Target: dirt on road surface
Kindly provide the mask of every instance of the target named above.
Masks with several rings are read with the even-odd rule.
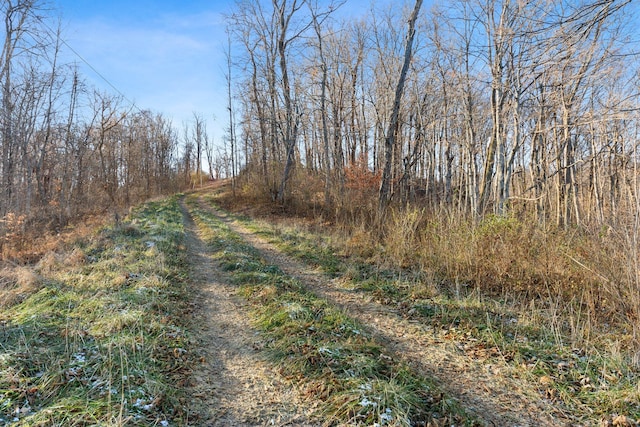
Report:
[[[547,401],[543,399],[539,390],[512,375],[514,369],[498,357],[486,358],[464,350],[468,343],[461,342],[428,325],[402,318],[395,309],[373,301],[364,293],[355,292],[343,286],[340,279],[332,279],[318,271],[284,254],[273,245],[248,230],[222,212],[216,210],[200,200],[201,207],[207,209],[223,221],[249,244],[256,248],[267,262],[278,266],[286,273],[300,280],[311,292],[348,312],[351,316],[369,328],[373,336],[393,354],[409,363],[415,370],[434,379],[445,393],[457,400],[468,412],[476,416],[489,426],[500,426],[521,427],[574,425]],[[252,393],[240,382],[247,381],[251,388],[275,387],[280,393],[284,393],[284,386],[272,377],[267,383],[262,376],[266,369],[253,373],[246,379],[243,372],[255,359],[255,352],[244,344],[238,343],[235,337],[229,337],[218,340],[212,331],[209,337],[214,343],[211,357],[227,359],[238,357],[244,361],[233,362],[219,380],[233,383],[223,387],[235,388],[246,395]],[[219,302],[219,292],[229,295],[233,290],[216,284],[207,282],[214,276],[205,270],[201,275],[206,304],[221,304],[242,311],[242,305],[237,299],[227,302]],[[290,418],[305,425],[303,415],[290,412],[293,408],[284,404],[287,396],[275,397],[274,408],[266,409],[270,402],[259,401],[252,403],[254,412],[258,409],[270,414],[276,413],[284,419]],[[212,322],[211,330],[216,330],[216,324],[234,323],[243,320],[234,318],[226,320],[218,314],[215,319],[207,320],[207,313],[221,308],[210,307],[203,311],[203,323]],[[232,407],[241,400],[236,391],[234,396],[220,396],[221,405],[231,414],[239,412]],[[214,362],[211,366],[211,375],[216,375],[220,368]],[[194,259],[194,265],[206,263],[205,259]],[[246,335],[241,341],[252,338]],[[190,246],[197,246],[197,242],[192,242]],[[239,366],[234,363],[248,363]],[[193,235],[190,240],[198,239]],[[224,400],[231,398],[235,401]]]
[[[197,228],[183,203],[182,205],[186,235],[185,245],[189,255],[191,276],[194,286],[194,337],[200,358],[200,364],[194,368],[189,394],[194,397],[191,404],[193,415],[189,425],[198,426],[235,426],[239,427],[258,426],[318,426],[322,424],[309,418],[312,408],[300,398],[295,388],[279,379],[279,375],[271,370],[269,366],[261,357],[256,345],[260,338],[257,331],[250,326],[244,300],[236,294],[237,288],[228,284],[224,272],[220,271],[212,259],[205,243],[199,236]]]

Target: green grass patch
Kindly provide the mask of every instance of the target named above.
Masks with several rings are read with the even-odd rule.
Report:
[[[119,225],[102,229],[86,241],[76,245],[74,266],[56,261],[64,258],[64,254],[54,254],[40,262],[38,268],[46,283],[43,288],[20,303],[0,312],[0,424],[18,426],[145,425],[184,425],[186,417],[179,382],[186,375],[181,357],[190,346],[189,338],[183,314],[188,296],[186,285],[186,265],[182,243],[184,235],[181,213],[175,197],[141,206]]]

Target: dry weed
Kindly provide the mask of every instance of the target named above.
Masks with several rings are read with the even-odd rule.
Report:
[[[73,250],[65,254],[64,259],[64,263],[66,267],[72,268],[76,268],[81,266],[85,264],[87,259],[84,251],[79,248],[74,248]]]
[[[54,252],[48,252],[43,255],[37,263],[35,269],[42,274],[49,274],[58,269],[62,263],[62,257],[58,254]]]
[[[46,254],[53,251],[59,251],[66,247],[72,247],[80,241],[85,241],[91,237],[96,229],[106,224],[111,219],[100,215],[87,215],[75,220],[75,222],[63,228],[52,228],[50,224],[42,219],[32,218],[25,220],[29,225],[11,234],[0,234],[0,261],[9,260],[21,264],[35,264]]]
[[[354,256],[368,258],[374,256],[376,247],[373,241],[373,238],[368,230],[364,227],[360,227],[352,230],[349,234],[349,236],[344,243],[344,249],[341,253],[345,256]]]
[[[19,303],[32,294],[38,291],[43,285],[43,279],[30,268],[22,266],[5,266],[0,272],[0,308],[6,308]]]
[[[388,260],[394,267],[407,268],[415,266],[418,261],[419,248],[421,243],[419,237],[421,231],[424,227],[425,221],[425,214],[424,210],[412,208],[400,211],[393,211],[390,217],[389,223],[387,227],[386,238],[384,243]]]
[[[552,315],[538,320],[551,326],[574,342],[590,342],[604,324],[624,331],[629,348],[640,349],[640,257],[637,244],[640,240],[640,227],[637,222],[628,221],[605,227],[557,228],[525,216],[488,216],[482,219],[444,210],[435,212],[415,206],[402,208],[394,207],[384,222],[377,218],[375,186],[376,176],[358,174],[358,168],[347,170],[343,201],[334,196],[336,211],[331,214],[334,240],[341,255],[362,257],[380,266],[388,266],[417,271],[454,290],[461,286],[480,294],[514,302],[525,309],[531,301],[548,314],[554,312],[563,313],[554,319]],[[241,212],[273,218],[274,212],[280,216],[276,219],[287,224],[292,224],[292,216],[298,215],[327,224],[315,210],[319,201],[318,191],[323,184],[299,171],[293,177],[292,188],[305,183],[293,202],[296,210],[278,211],[263,191],[265,183],[254,182],[248,176],[244,186],[250,197],[246,198],[242,191],[237,193],[233,203],[224,205],[232,210],[242,205]]]

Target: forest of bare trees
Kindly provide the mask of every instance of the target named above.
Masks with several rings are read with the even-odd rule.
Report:
[[[203,117],[196,113],[181,135],[164,116],[136,108],[123,95],[105,93],[86,85],[75,64],[62,61],[61,51],[67,47],[58,26],[39,0],[7,0],[0,9],[5,34],[0,60],[0,230],[3,234],[36,220],[57,228],[82,213],[102,211],[204,181],[202,166],[208,163],[210,177],[241,174],[253,184],[249,188],[285,206],[296,200],[321,205],[327,213],[361,209],[364,217],[387,206],[412,204],[435,212],[444,210],[468,217],[516,214],[561,227],[638,224],[638,101],[640,77],[633,31],[635,6],[628,0],[535,1],[461,0],[446,2],[407,1],[402,7],[389,3],[354,12],[347,1],[290,0],[238,1],[227,18],[229,39],[228,63],[230,152],[214,152]]]
[[[3,237],[10,237],[12,233],[24,231],[33,225],[35,229],[58,229],[72,219],[87,213],[108,212],[112,214],[117,209],[153,196],[177,190],[179,173],[188,174],[195,164],[195,159],[179,159],[178,137],[170,121],[160,115],[134,107],[122,96],[102,92],[85,84],[74,63],[63,63],[61,51],[67,47],[49,11],[37,0],[6,0],[0,3],[0,17],[2,21],[3,44],[0,56],[0,177],[0,248]]]
[[[394,3],[344,19],[341,9],[346,2],[322,3],[315,0],[277,0],[256,2],[240,0],[227,21],[233,35],[238,121],[238,146],[247,146],[247,175],[254,177],[261,191],[285,204],[297,194],[332,205],[346,206],[354,201],[353,188],[377,192],[377,198],[473,215],[519,213],[563,227],[586,224],[607,224],[636,219],[638,200],[638,115],[640,79],[635,42],[629,31],[634,18],[630,0],[537,1],[461,0],[424,5],[415,24],[411,21],[423,2],[407,2],[403,8]],[[296,168],[317,177],[314,189],[308,181],[291,182]]]

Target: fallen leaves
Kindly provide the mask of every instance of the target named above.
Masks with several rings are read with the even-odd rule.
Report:
[[[614,415],[613,417],[602,420],[601,425],[603,427],[638,427],[639,423],[628,417],[623,415]]]

